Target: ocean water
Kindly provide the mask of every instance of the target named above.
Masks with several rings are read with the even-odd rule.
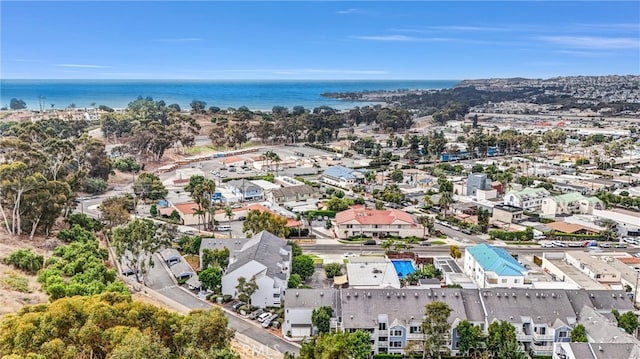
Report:
[[[8,107],[12,97],[24,100],[29,109],[39,109],[42,100],[46,109],[54,108],[61,109],[73,104],[79,108],[90,107],[93,103],[114,108],[124,108],[139,96],[150,96],[157,100],[163,100],[168,104],[178,103],[185,110],[193,100],[205,101],[208,106],[217,106],[222,108],[246,106],[252,110],[270,110],[276,105],[285,107],[302,106],[309,109],[325,105],[338,109],[346,109],[365,105],[366,103],[325,98],[320,95],[326,92],[342,92],[408,89],[440,89],[453,87],[459,80],[363,80],[359,81],[347,80],[322,81],[302,80],[219,81],[191,80],[27,80],[1,79],[0,84],[0,107]]]

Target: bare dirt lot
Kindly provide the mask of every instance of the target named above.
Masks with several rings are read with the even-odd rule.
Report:
[[[13,268],[0,262],[0,319],[5,315],[16,312],[25,305],[29,305],[48,302],[48,296],[42,291],[36,275],[29,275]],[[35,252],[47,256],[51,256],[51,252],[37,247],[42,239],[30,241],[26,238],[18,239],[12,239],[4,233],[0,233],[0,259],[7,256],[14,250],[26,248],[31,248]]]

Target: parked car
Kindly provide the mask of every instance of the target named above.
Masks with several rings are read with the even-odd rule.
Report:
[[[370,240],[367,240],[362,244],[367,245],[375,245],[377,244],[376,240],[372,239],[368,239]]]
[[[248,318],[253,320],[257,318],[264,313],[264,310],[262,309],[258,309],[252,312],[247,316]]]
[[[611,244],[609,243],[601,243],[598,245],[602,248],[611,248]]]
[[[257,321],[262,323],[263,322],[272,315],[270,312],[264,312],[257,317]]]
[[[240,301],[236,301],[236,302],[232,304],[232,307],[234,311],[238,311],[241,307],[245,305],[245,303]]]
[[[430,246],[431,244],[430,242],[425,240],[426,241],[421,241],[420,245],[423,246]]]
[[[225,231],[231,231],[231,227],[228,225],[222,224],[224,225],[218,225],[216,229],[218,231],[224,232]]]
[[[614,248],[627,248],[627,244],[625,243],[616,243],[618,244],[614,245]]]
[[[344,257],[354,257],[358,255],[353,252],[348,252],[344,254]]]
[[[556,247],[552,244],[554,243],[550,243],[546,242],[544,243],[543,244],[542,242],[541,247],[546,248],[551,248]]]
[[[276,313],[273,314],[262,322],[262,326],[265,328],[267,328],[271,325],[272,321],[278,317],[278,314],[274,314]]]

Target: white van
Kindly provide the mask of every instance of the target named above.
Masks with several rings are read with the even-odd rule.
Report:
[[[217,231],[221,231],[223,232],[227,231],[231,231],[231,229],[230,225],[224,224],[222,225],[218,225],[217,227]]]
[[[273,314],[269,312],[265,312],[258,316],[257,321],[262,323],[263,322]]]

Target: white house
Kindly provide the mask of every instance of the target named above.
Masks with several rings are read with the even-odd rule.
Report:
[[[363,173],[353,169],[344,166],[336,165],[328,168],[324,171],[321,178],[323,182],[332,185],[344,188],[350,188],[356,185],[365,183],[365,177]]]
[[[534,212],[540,210],[544,198],[550,197],[550,192],[543,188],[532,188],[528,187],[518,191],[508,191],[504,197],[504,204],[507,205],[520,208],[526,211]]]
[[[525,280],[527,270],[512,257],[505,249],[494,247],[484,243],[465,249],[464,266],[464,272],[481,288],[495,288],[499,287],[512,288],[519,288],[526,287]]]
[[[232,295],[235,299],[238,295],[237,288],[239,278],[243,277],[248,281],[254,277],[258,288],[251,297],[251,305],[263,308],[269,306],[280,306],[284,292],[287,287],[290,272],[291,258],[291,249],[286,241],[266,231],[262,231],[246,241],[239,250],[232,250],[230,256],[230,263],[222,278],[222,293]]]
[[[544,216],[553,216],[573,214],[592,214],[594,209],[604,209],[604,203],[596,197],[586,197],[580,193],[576,192],[572,192],[556,196],[545,198],[542,201],[541,211]]]

